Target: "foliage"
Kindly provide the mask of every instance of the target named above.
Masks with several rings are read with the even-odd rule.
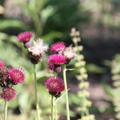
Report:
[[[120,108],[119,110],[120,106],[119,104],[120,100],[120,93],[119,95],[120,89],[120,55],[116,55],[114,60],[112,62],[112,72],[113,76],[112,76],[114,88],[113,91],[114,89],[113,94],[113,103],[115,107],[115,109],[114,109],[116,113],[116,119],[119,120],[120,120]]]

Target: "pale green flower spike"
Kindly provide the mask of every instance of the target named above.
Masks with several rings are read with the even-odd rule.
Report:
[[[84,60],[84,57],[81,52],[82,52],[83,48],[83,46],[77,44],[81,41],[80,36],[79,30],[78,32],[74,27],[71,31],[71,35],[74,45],[75,45],[74,50],[76,53],[76,58],[75,56],[76,61],[75,64],[75,68],[78,74],[77,73],[76,77],[79,81],[79,85],[77,86],[80,88],[80,92],[79,90],[78,95],[81,101],[80,103],[80,107],[77,108],[77,112],[81,114],[82,117],[79,119],[77,120],[95,120],[95,118],[93,114],[92,116],[89,112],[89,108],[91,105],[91,101],[87,98],[89,98],[89,92],[87,90],[89,86],[89,82],[87,80],[88,77],[87,72],[85,67],[86,63]]]

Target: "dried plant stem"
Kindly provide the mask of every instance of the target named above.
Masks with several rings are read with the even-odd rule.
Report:
[[[5,101],[4,108],[4,120],[7,120],[7,113],[8,107],[8,103],[9,102]]]
[[[40,120],[40,115],[39,106],[38,97],[37,84],[36,71],[36,65],[34,65],[34,78],[35,90],[35,95],[36,107],[37,120]]]
[[[66,101],[66,106],[67,116],[67,120],[70,120],[70,115],[69,104],[68,91],[67,83],[66,74],[67,68],[66,70],[66,65],[64,65],[63,73],[64,83],[65,87],[65,91],[66,95],[65,93]]]
[[[51,97],[51,120],[54,120],[54,98],[52,94]]]

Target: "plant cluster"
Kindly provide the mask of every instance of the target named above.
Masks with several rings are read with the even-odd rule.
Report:
[[[55,81],[56,81],[56,79],[58,79],[57,81],[60,81],[54,86],[58,88],[54,89],[54,91],[52,92],[52,95],[54,95],[56,97],[60,96],[60,92],[63,91],[65,87],[65,95],[66,97],[65,97],[66,98],[66,111],[67,111],[67,120],[70,120],[70,110],[69,109],[68,85],[67,85],[67,76],[66,75],[67,68],[66,67],[69,63],[75,57],[75,52],[73,51],[73,48],[71,46],[70,47],[66,47],[65,43],[64,42],[58,42],[52,45],[50,48],[51,53],[53,54],[48,57],[48,65],[49,65],[49,68],[52,71],[56,72],[56,73],[63,72],[64,86],[62,85],[63,83],[62,83],[62,79],[60,80],[60,78],[58,79],[58,77],[54,77],[54,79],[52,78],[52,80],[51,80],[51,78],[50,79],[48,79],[48,81],[46,82],[47,87],[49,89],[49,91],[51,93],[50,89],[49,87],[48,84],[51,81],[53,80],[54,83],[56,83]],[[58,83],[61,83],[61,85],[57,86],[58,85]],[[60,82],[61,81],[61,82]],[[56,91],[55,91],[56,90]]]
[[[33,67],[34,83],[35,96],[36,112],[36,117],[35,119],[39,120],[42,118],[41,115],[41,110],[39,106],[39,102],[40,100],[38,97],[39,92],[38,91],[38,85],[36,71],[36,67],[45,55],[45,52],[49,49],[50,53],[48,57],[47,65],[49,70],[52,74],[52,76],[49,76],[45,82],[44,86],[47,88],[49,93],[51,97],[51,120],[57,120],[57,114],[54,109],[57,109],[57,103],[56,101],[60,99],[63,96],[65,96],[66,112],[66,119],[69,120],[71,119],[69,97],[69,92],[70,90],[68,84],[69,84],[67,74],[66,74],[68,70],[77,70],[77,78],[81,81],[79,85],[80,90],[78,93],[78,95],[82,104],[80,104],[80,109],[77,109],[81,114],[82,117],[79,119],[89,120],[93,120],[94,118],[93,116],[89,114],[89,110],[88,110],[91,104],[92,103],[88,100],[89,94],[86,89],[88,88],[88,82],[86,81],[87,77],[87,73],[85,67],[85,62],[84,62],[82,54],[78,55],[81,50],[81,46],[78,46],[78,40],[80,39],[78,30],[77,32],[73,30],[71,34],[73,38],[73,42],[75,43],[75,47],[69,46],[65,46],[67,45],[63,42],[58,42],[53,44],[49,47],[48,46],[48,45],[44,43],[42,39],[36,39],[34,34],[31,32],[24,32],[19,34],[17,38],[18,42],[22,43],[27,53],[28,60],[32,63]],[[10,68],[5,66],[3,62],[1,60],[0,65],[0,72],[1,76],[0,83],[1,87],[3,87],[2,93],[0,94],[2,98],[6,101],[8,101],[14,98],[15,98],[16,94],[15,90],[11,87],[19,83],[23,83],[24,79],[24,74],[21,69],[16,69]],[[69,65],[73,59],[74,60],[76,61],[75,65],[75,69],[71,68],[69,68]],[[61,73],[63,74],[63,78],[61,77]],[[5,107],[5,111],[7,110],[7,107]],[[65,94],[61,95],[63,91],[64,93]],[[5,112],[6,117],[8,115]],[[4,119],[7,120],[7,117]]]
[[[48,48],[49,47],[45,44],[44,43],[42,39],[38,39],[38,40],[32,42],[33,36],[34,35],[30,32],[22,32],[24,33],[20,33],[18,36],[18,41],[23,43],[23,44],[25,48],[26,50],[27,48],[28,57],[31,62],[33,65],[34,82],[35,87],[33,88],[35,88],[35,92],[36,112],[37,120],[40,120],[40,110],[39,106],[38,93],[37,84],[36,69],[36,65],[38,64],[42,57],[44,55]]]
[[[16,91],[13,87],[13,86],[24,82],[24,78],[25,78],[24,72],[20,69],[11,67],[7,67],[2,60],[1,62],[0,60],[0,87],[2,88],[2,92],[0,94],[0,98],[4,100],[5,101],[4,110],[4,120],[7,120],[7,105],[8,101],[12,100],[16,98]]]

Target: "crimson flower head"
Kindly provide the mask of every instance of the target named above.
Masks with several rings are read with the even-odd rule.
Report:
[[[62,53],[66,46],[65,46],[64,42],[58,42],[54,44],[53,44],[50,49],[52,53]]]
[[[0,67],[3,67],[5,65],[3,61],[0,61]]]
[[[32,33],[30,32],[22,32],[24,33],[20,33],[18,36],[18,41],[21,42],[25,43],[29,41],[30,41],[30,40],[32,37]]]
[[[64,91],[64,83],[62,79],[58,77],[52,77],[48,78],[48,79],[45,83],[47,90],[48,88],[49,93],[55,96],[55,97],[59,97],[61,92]]]
[[[51,63],[57,65],[61,65],[66,63],[66,59],[65,56],[58,54],[52,54],[54,55],[50,55],[48,59],[48,63]]]
[[[3,88],[1,94],[0,92],[0,97],[6,101],[9,101],[16,98],[16,93],[15,89],[11,88]]]
[[[24,81],[25,76],[22,70],[18,69],[13,69],[9,70],[9,79],[11,80],[13,84],[23,83]]]

